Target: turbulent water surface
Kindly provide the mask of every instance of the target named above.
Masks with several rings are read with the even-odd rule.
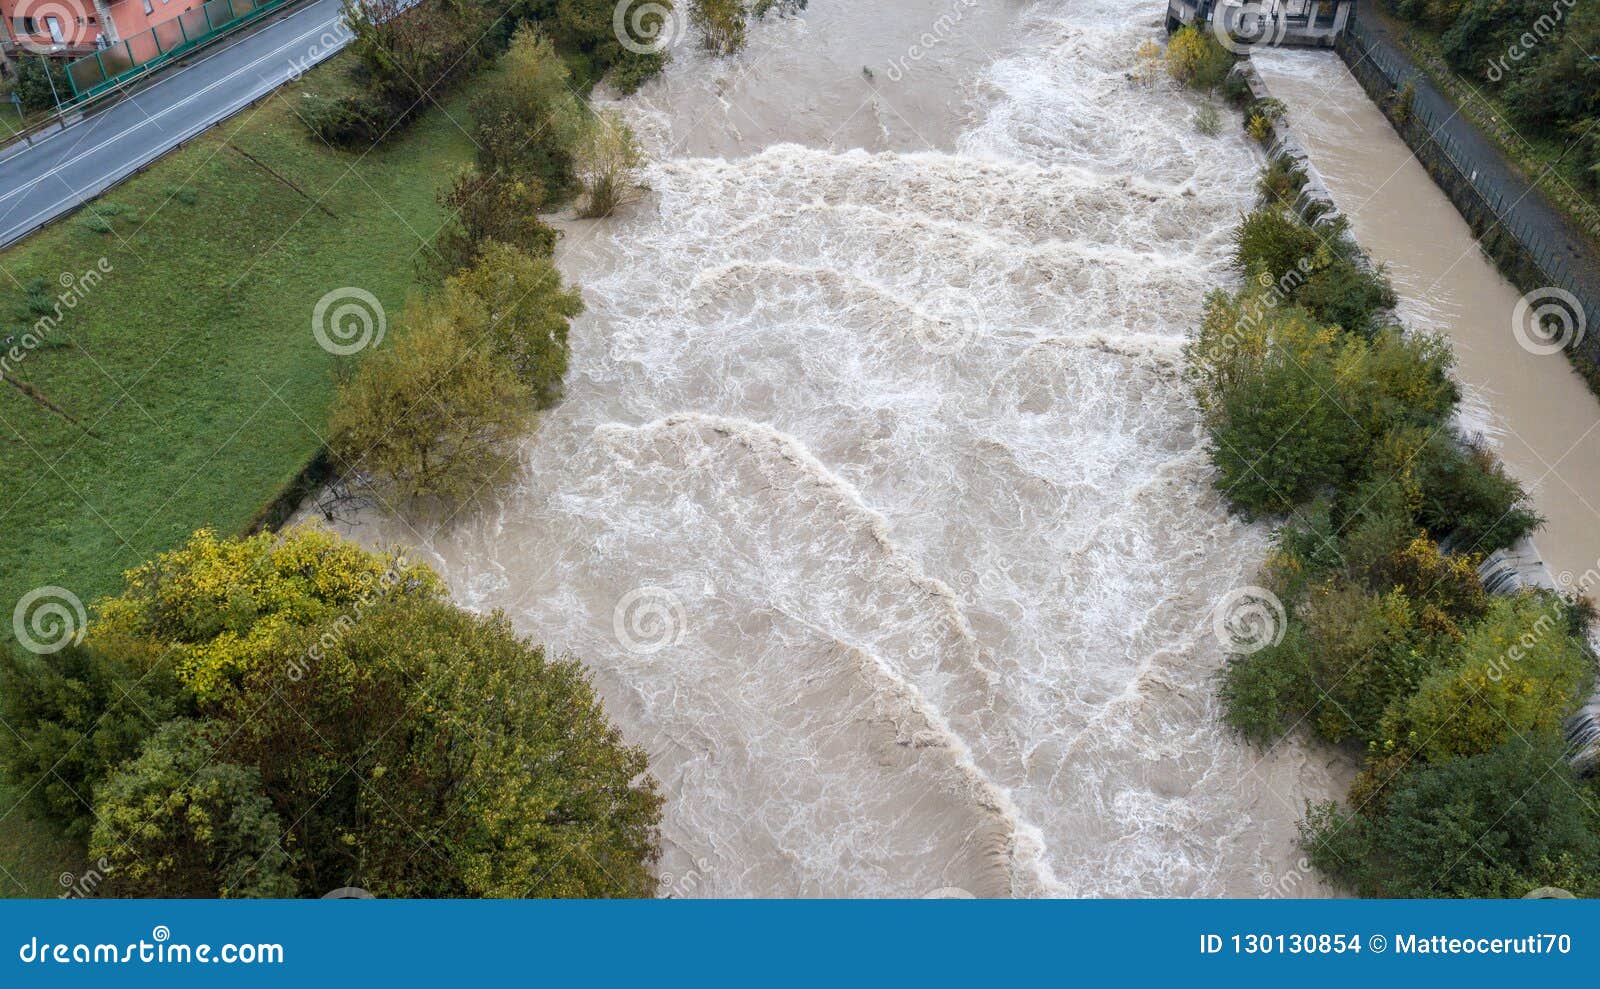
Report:
[[[665,794],[664,895],[1249,895],[1322,892],[1291,846],[1304,799],[1331,795],[1338,770],[1290,745],[1263,755],[1230,739],[1216,726],[1211,674],[1225,659],[1210,620],[1213,602],[1252,579],[1266,532],[1230,519],[1210,483],[1200,430],[1180,375],[1180,352],[1208,285],[1225,281],[1228,229],[1249,201],[1255,162],[1231,126],[1215,138],[1195,132],[1193,97],[1128,78],[1139,41],[1159,37],[1160,3],[1088,0],[1016,3],[813,0],[804,16],[762,23],[737,59],[711,60],[685,47],[663,78],[622,104],[657,152],[647,200],[604,224],[569,224],[560,262],[583,289],[590,311],[576,323],[568,396],[527,442],[519,483],[497,503],[426,537],[393,520],[369,518],[351,530],[367,542],[420,542],[467,606],[505,609],[521,629],[586,661],[626,737],[647,747]]]

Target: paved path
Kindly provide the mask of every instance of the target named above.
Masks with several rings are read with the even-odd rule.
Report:
[[[1600,324],[1600,249],[1558,209],[1515,163],[1459,109],[1448,95],[1439,91],[1396,38],[1388,17],[1370,0],[1360,0],[1358,7],[1359,44],[1366,49],[1366,55],[1393,84],[1408,79],[1415,88],[1414,110],[1486,200],[1493,204],[1506,227],[1537,255],[1542,268],[1557,278],[1557,283],[1577,295],[1590,312],[1590,328]]]
[[[309,3],[234,40],[201,50],[187,66],[168,71],[145,89],[28,146],[16,148],[0,157],[0,248],[12,244],[45,223],[110,188],[153,159],[222,120],[343,48],[348,32],[341,26],[339,0],[313,0]]]

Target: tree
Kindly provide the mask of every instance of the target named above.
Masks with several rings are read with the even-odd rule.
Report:
[[[503,615],[472,616],[440,600],[384,604],[323,649],[311,630],[283,654],[315,652],[302,678],[286,682],[270,664],[258,667],[218,714],[229,726],[228,759],[261,766],[268,791],[292,829],[302,885],[312,889],[359,885],[382,897],[599,897],[652,895],[661,799],[647,775],[644,751],[623,745],[578,663],[547,658],[543,650],[517,637]]]
[[[535,257],[506,244],[487,242],[474,265],[449,280],[445,287],[446,307],[460,325],[476,338],[485,340],[521,383],[531,390],[537,409],[553,405],[561,393],[569,356],[569,321],[584,310],[579,292],[565,287],[557,267],[546,257]]]
[[[573,176],[573,150],[585,125],[582,108],[573,91],[567,66],[549,39],[537,28],[525,24],[517,30],[506,53],[500,58],[501,74],[499,82],[471,104],[480,171],[488,175],[514,176],[526,182],[530,177],[540,182],[548,193],[562,197],[571,187]]]
[[[1581,896],[1595,895],[1600,877],[1600,835],[1582,783],[1568,765],[1560,738],[1540,734],[1529,741],[1514,740],[1491,752],[1434,766],[1413,766],[1388,786],[1383,799],[1352,815],[1330,803],[1313,808],[1301,827],[1301,844],[1313,865],[1359,895],[1386,897],[1521,897],[1538,888],[1555,885]]]
[[[0,652],[0,719],[9,730],[0,731],[0,776],[24,791],[28,800],[72,839],[85,840],[94,821],[91,808],[99,787],[117,766],[136,755],[153,728],[185,708],[169,669],[163,667],[140,673],[86,645],[74,645],[47,657]]]
[[[351,381],[339,389],[330,420],[330,451],[341,468],[363,474],[378,493],[408,503],[461,501],[505,476],[513,462],[519,439],[532,419],[536,396],[486,339],[471,337],[471,326],[458,323],[448,300],[414,303],[398,343],[367,358]],[[481,313],[469,313],[469,320],[481,320]]]
[[[344,620],[376,599],[390,596],[436,598],[444,592],[433,571],[396,553],[379,557],[316,527],[301,526],[282,534],[264,533],[238,540],[220,540],[214,531],[202,528],[184,545],[126,572],[124,593],[101,603],[88,633],[88,645],[139,674],[167,669],[187,691],[202,702],[227,693],[242,673],[264,659],[273,643],[290,630]]]
[[[104,894],[128,897],[208,898],[213,897],[288,897],[296,895],[296,885],[286,870],[291,859],[283,846],[284,827],[262,790],[260,774],[252,768],[213,759],[219,743],[215,728],[198,721],[176,720],[164,724],[146,743],[141,753],[107,781],[96,798],[96,823],[88,853],[111,864]]]
[[[496,174],[487,175],[470,166],[464,166],[449,185],[439,193],[439,201],[451,218],[436,240],[432,261],[435,270],[447,277],[473,265],[486,241],[497,241],[537,256],[551,256],[557,239],[556,231],[541,221],[538,215],[546,203],[543,187],[537,180],[527,181]]]

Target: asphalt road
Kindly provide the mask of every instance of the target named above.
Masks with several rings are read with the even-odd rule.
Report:
[[[186,67],[170,69],[149,87],[40,140],[0,152],[0,248],[14,243],[43,224],[112,187],[161,154],[210,127],[342,49],[349,35],[340,23],[339,0],[313,1],[234,40],[198,52]]]

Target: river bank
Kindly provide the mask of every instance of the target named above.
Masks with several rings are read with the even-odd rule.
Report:
[[[1191,125],[1197,98],[1131,78],[1140,41],[1160,38],[1159,11],[1049,2],[1014,11],[921,0],[864,6],[815,0],[804,16],[762,22],[742,56],[718,62],[686,46],[664,76],[621,105],[652,145],[651,198],[612,222],[568,225],[558,258],[590,306],[575,324],[568,394],[526,445],[520,482],[493,507],[419,537],[397,521],[366,514],[343,527],[362,542],[417,542],[466,605],[504,609],[519,628],[584,659],[626,737],[647,747],[667,797],[663,895],[1315,895],[1325,891],[1294,852],[1294,827],[1306,800],[1336,796],[1348,778],[1337,757],[1284,744],[1262,756],[1219,728],[1211,679],[1226,657],[1211,621],[1216,601],[1251,577],[1265,552],[1266,530],[1229,517],[1211,484],[1202,434],[1181,375],[1180,351],[1207,285],[1227,282],[1228,233],[1251,199],[1256,155],[1236,129],[1206,137]]]
[[[1558,583],[1567,574],[1567,586],[1600,563],[1600,537],[1593,492],[1600,489],[1600,422],[1592,396],[1561,355],[1536,353],[1521,344],[1513,326],[1521,294],[1479,249],[1470,228],[1335,55],[1316,52],[1256,52],[1253,60],[1275,94],[1288,104],[1290,121],[1352,225],[1353,236],[1388,270],[1401,298],[1399,313],[1410,326],[1447,333],[1458,357],[1457,376],[1466,392],[1466,431],[1483,435],[1529,492],[1547,523],[1533,538]]]

